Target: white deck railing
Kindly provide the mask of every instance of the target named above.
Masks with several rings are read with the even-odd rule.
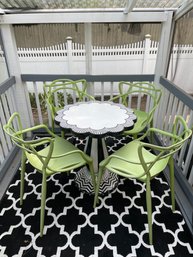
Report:
[[[14,79],[10,79],[0,87],[0,165],[2,164],[11,151],[13,146],[12,141],[11,143],[10,137],[5,134],[3,130],[3,125],[6,123],[13,112],[18,109],[15,96],[15,88]]]
[[[181,115],[185,119],[187,123],[189,128],[193,129],[193,98],[185,93],[184,91],[178,88],[170,82],[162,78],[161,82],[163,89],[163,93],[160,104],[157,111],[156,115],[154,119],[154,126],[167,131],[171,131],[174,120],[176,115]],[[183,147],[180,151],[178,155],[175,154],[176,164],[182,171],[182,172],[187,179],[190,185],[193,186],[193,162],[192,164],[193,158],[193,136]],[[159,139],[164,143],[164,137]]]
[[[164,93],[155,117],[154,126],[165,130],[170,131],[174,119],[176,114],[182,115],[187,121],[189,127],[193,128],[193,100],[181,90],[174,87],[176,90],[168,90],[167,85],[162,85]],[[1,139],[0,150],[0,163],[2,163],[8,154],[12,147],[12,144],[10,140],[4,133],[2,129],[2,125],[5,124],[8,119],[13,112],[18,109],[14,91],[15,89],[15,85],[5,87],[5,90],[1,90],[0,101],[0,135]],[[135,77],[129,76],[119,76],[113,75],[111,76],[87,76],[88,81],[90,81],[88,91],[95,95],[95,91],[100,89],[100,94],[96,99],[101,101],[108,100],[117,93],[117,81],[124,80],[131,81],[136,81],[137,74]],[[39,78],[34,82],[36,76],[29,75],[30,79],[27,79],[28,75],[23,78],[34,86],[34,95],[30,104],[32,113],[33,111],[33,119],[31,122],[32,126],[34,124],[46,123],[51,127],[51,119],[49,111],[45,103],[44,98],[38,84],[43,79]],[[178,156],[176,156],[177,163],[190,184],[193,185],[193,169],[192,165],[193,151],[193,138],[189,143],[185,145]],[[135,96],[135,106],[129,105],[129,107],[139,108],[142,99],[141,96]],[[152,81],[154,76],[146,75],[142,76],[138,76],[138,80]],[[149,103],[147,99],[143,104],[145,109],[148,110]],[[167,80],[165,84],[169,83]],[[46,76],[42,76],[46,79]]]

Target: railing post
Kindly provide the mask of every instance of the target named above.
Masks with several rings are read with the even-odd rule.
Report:
[[[22,81],[21,77],[21,73],[19,59],[17,53],[17,49],[14,32],[13,27],[12,25],[4,24],[2,26],[1,24],[1,29],[2,37],[4,45],[5,54],[8,66],[8,71],[9,69],[10,76],[14,76],[16,81],[15,92],[14,96],[15,98],[17,111],[20,113],[23,125],[26,127],[33,125],[31,108],[29,108],[30,104],[29,96],[26,93],[26,86]]]
[[[160,40],[158,48],[156,63],[155,70],[155,77],[154,81],[158,86],[159,84],[160,76],[166,76],[167,66],[169,59],[169,55],[171,46],[172,38],[174,27],[174,23],[172,19],[173,15],[173,13],[172,11],[168,11],[167,13],[166,11],[167,16],[167,20],[163,22],[162,23],[162,27]]]
[[[150,34],[146,34],[145,37],[144,52],[143,62],[142,67],[142,74],[148,74],[149,72],[148,73],[149,69],[148,64],[150,49],[151,43],[151,36]]]
[[[168,11],[167,14],[167,20],[162,23],[161,37],[160,40],[158,48],[156,61],[154,82],[156,85],[160,85],[160,76],[166,76],[167,66],[167,65],[169,61],[169,56],[174,28],[174,23],[172,19],[173,15],[173,11]],[[156,126],[160,116],[161,116],[162,112],[163,106],[165,106],[165,100],[163,96],[162,97],[159,105],[154,115],[154,126]]]
[[[67,50],[68,64],[68,74],[71,74],[72,72],[72,55],[73,57],[72,52],[72,37],[68,37],[66,38],[67,42]]]
[[[91,75],[92,73],[92,24],[90,23],[86,23],[84,24],[85,30],[85,54],[86,70],[86,74]],[[94,96],[94,83],[89,83],[88,93]]]

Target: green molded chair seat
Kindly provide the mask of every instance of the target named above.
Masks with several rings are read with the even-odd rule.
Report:
[[[149,113],[143,112],[145,111],[138,110],[134,110],[134,114],[137,116],[137,120],[134,125],[134,128],[128,131],[124,131],[124,135],[136,135],[146,128],[147,124],[148,116],[149,118]]]
[[[23,203],[24,187],[24,180],[26,165],[26,159],[36,170],[42,174],[41,201],[40,224],[40,236],[44,235],[43,234],[44,222],[45,208],[47,185],[46,179],[51,175],[60,172],[69,172],[85,165],[88,165],[90,171],[94,189],[95,189],[95,177],[92,158],[87,155],[68,141],[56,135],[51,131],[44,125],[40,125],[33,127],[25,129],[22,128],[21,120],[19,114],[20,113],[14,113],[10,118],[7,124],[3,126],[4,131],[11,137],[12,142],[18,146],[22,149],[22,159],[21,163],[20,184],[20,205],[24,204]],[[43,128],[48,136],[36,139],[29,140],[25,139],[26,133],[30,133]]]
[[[63,156],[66,154],[70,152],[77,151],[77,147],[74,146],[74,145],[60,137],[56,136],[54,139],[53,144],[53,148],[52,157],[49,161],[47,165],[46,172],[47,175],[51,175],[57,172],[61,172],[64,171],[64,163],[68,170],[73,169],[77,167],[84,166],[86,163],[85,158],[84,160],[80,154],[81,153],[74,153],[73,155],[69,155]],[[36,154],[26,152],[27,159],[28,159],[31,165],[42,173],[43,164],[42,163]],[[46,158],[46,157],[49,153],[50,149],[50,145],[39,151],[38,152],[39,155]],[[92,161],[90,157],[89,156],[87,156],[88,160],[90,158],[90,161]]]
[[[102,176],[105,169],[127,178],[134,178],[145,183],[146,185],[146,201],[148,217],[149,237],[149,242],[151,245],[153,241],[152,230],[152,214],[151,191],[151,185],[150,183],[153,178],[165,169],[168,163],[170,174],[170,184],[171,194],[172,210],[175,211],[174,186],[174,161],[173,156],[176,152],[180,150],[186,140],[191,136],[192,132],[187,126],[186,122],[184,120],[181,116],[176,116],[171,133],[154,128],[149,128],[143,136],[133,141],[122,147],[109,156],[99,164],[99,171],[97,181],[96,191],[95,195],[94,208],[98,202],[98,194]],[[164,142],[168,142],[168,145],[160,146],[141,141],[146,138],[153,133],[160,135],[158,136],[164,137]]]
[[[138,150],[142,142],[135,140],[130,143],[117,150],[115,156],[119,157],[124,159],[125,160],[114,158],[110,159],[110,160],[106,166],[107,169],[113,171],[117,173],[120,173],[117,171],[121,170],[120,175],[122,175],[122,173],[125,169],[125,173],[124,175],[129,177],[130,179],[133,175],[133,178],[138,178],[140,181],[145,182],[147,178],[147,174],[144,174],[144,170],[141,164],[141,162],[138,154]],[[167,157],[167,158],[157,161],[150,170],[150,174],[151,178],[152,178],[159,174],[167,165],[170,157]],[[142,153],[145,163],[151,163],[155,161],[157,157],[156,155],[152,153],[144,147],[143,146]],[[114,154],[110,155],[114,157]],[[126,159],[129,162],[125,162]],[[101,162],[101,165],[103,165],[103,162]]]

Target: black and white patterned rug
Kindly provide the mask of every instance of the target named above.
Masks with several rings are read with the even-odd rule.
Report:
[[[154,256],[158,257],[181,256],[186,257],[193,256],[193,241],[182,216],[178,209],[172,214],[170,200],[170,191],[168,185],[163,176],[159,176],[152,181],[153,221],[153,229],[154,245],[148,245],[148,235],[147,214],[145,204],[145,185],[135,180],[120,178],[118,186],[113,192],[100,197],[100,203],[97,208],[93,209],[93,196],[80,192],[74,182],[75,173],[72,172],[68,177],[66,174],[57,174],[48,178],[48,189],[47,194],[44,236],[40,239],[39,232],[40,198],[41,184],[41,175],[28,164],[27,165],[24,202],[22,209],[19,205],[19,171],[7,191],[0,205],[0,257],[18,257],[23,256],[28,257],[57,257],[61,256],[70,257],[147,257]],[[108,136],[107,143],[109,152],[111,153],[127,142],[127,138],[115,139]],[[82,149],[84,148],[85,140],[80,140],[76,139],[76,145]]]

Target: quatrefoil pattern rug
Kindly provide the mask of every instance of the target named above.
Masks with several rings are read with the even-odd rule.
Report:
[[[182,256],[186,257],[193,256],[193,241],[182,216],[178,209],[172,214],[170,202],[170,191],[168,185],[163,176],[158,177],[152,181],[153,223],[153,227],[154,245],[148,245],[148,235],[147,214],[145,204],[145,188],[143,184],[135,180],[120,178],[118,186],[110,193],[100,197],[100,202],[97,208],[93,209],[93,196],[82,192],[76,186],[74,181],[75,173],[73,172],[68,176],[65,174],[57,174],[48,178],[48,184],[44,233],[44,237],[40,238],[39,233],[39,223],[41,191],[41,175],[28,164],[25,179],[25,194],[24,203],[21,209],[19,202],[19,171],[7,191],[0,205],[0,257],[18,257],[23,256],[28,257],[65,257],[142,257],[158,256],[156,257]],[[127,138],[116,139],[111,137],[106,138],[109,152],[111,153],[127,142]],[[80,140],[76,138],[76,145],[82,149],[84,148],[85,140]]]

